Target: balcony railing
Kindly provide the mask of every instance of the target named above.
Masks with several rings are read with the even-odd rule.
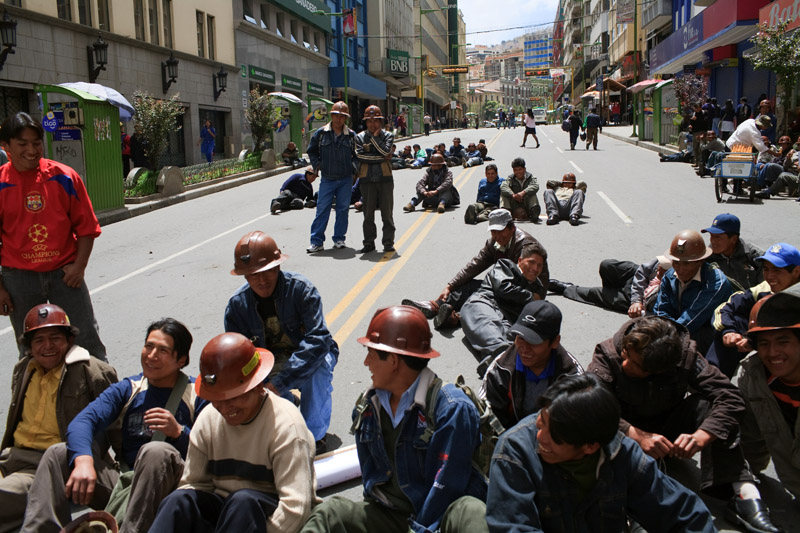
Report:
[[[642,27],[646,30],[654,30],[672,21],[672,13],[671,15],[672,4],[672,0],[656,0],[644,6],[642,14]]]

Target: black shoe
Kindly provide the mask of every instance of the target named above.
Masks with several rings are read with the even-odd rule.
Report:
[[[494,358],[493,355],[488,355],[480,361],[477,368],[477,372],[480,379],[483,379],[488,369]]]
[[[439,307],[438,311],[433,320],[434,329],[438,330],[444,328],[454,328],[458,326],[458,320],[455,315],[453,306],[447,303],[442,303]]]
[[[547,219],[546,224],[549,225],[555,225],[559,223],[559,217],[558,217],[554,215],[550,215]]]
[[[556,279],[549,279],[548,291],[554,294],[562,295],[567,287],[571,284],[560,281]]]
[[[413,307],[421,311],[426,318],[431,319],[437,316],[439,309],[439,304],[434,301],[416,301],[409,299],[402,299],[401,304]]]
[[[323,437],[322,439],[316,441],[315,443],[315,447],[316,449],[315,454],[318,456],[323,454],[327,452],[327,437]]]
[[[356,251],[356,253],[360,253],[362,254],[372,252],[376,250],[375,246],[372,244],[365,244],[362,248]]]
[[[392,245],[385,245],[383,249],[384,254],[385,253],[390,252],[394,252],[395,250],[394,246]]]
[[[528,214],[529,220],[533,221],[531,222],[539,223],[539,217],[541,213],[541,206],[539,205],[535,205],[535,206],[531,208]]]
[[[538,144],[537,142],[536,148],[539,148],[540,146],[539,142]]]
[[[770,198],[770,190],[768,189],[763,189],[763,190],[756,192],[754,196],[758,198],[766,199]]]
[[[759,533],[781,533],[781,529],[772,524],[769,514],[769,510],[763,503],[761,499],[743,499],[736,496],[727,504],[726,514],[726,518],[733,523],[743,527],[748,531]]]
[[[465,211],[464,220],[466,224],[474,225],[477,224],[477,210],[474,204],[472,204],[467,207]]]
[[[277,213],[280,209],[280,203],[278,202],[272,202],[270,209],[271,214],[273,214]]]
[[[578,216],[571,216],[569,220],[570,225],[575,226],[579,225],[580,224]]]

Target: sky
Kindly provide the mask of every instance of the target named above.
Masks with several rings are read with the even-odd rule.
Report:
[[[458,5],[464,17],[467,34],[465,42],[475,45],[490,45],[522,35],[534,29],[539,25],[546,23],[552,24],[558,5],[558,0],[458,0]],[[486,33],[471,33],[476,31],[493,30],[500,30],[510,27],[520,27],[516,29],[503,31],[493,31]]]

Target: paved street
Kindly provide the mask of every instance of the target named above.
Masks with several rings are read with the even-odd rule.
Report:
[[[312,256],[305,254],[313,210],[270,215],[267,208],[288,173],[187,202],[104,227],[102,236],[96,241],[87,275],[103,340],[120,377],[140,372],[139,355],[149,321],[170,315],[188,324],[195,339],[189,371],[196,375],[198,357],[205,342],[222,331],[222,316],[228,298],[243,280],[228,274],[233,265],[233,248],[240,235],[257,228],[273,236],[289,259],[281,268],[303,273],[316,284],[322,295],[327,323],[342,349],[334,380],[334,411],[331,430],[346,445],[351,444],[350,413],[356,395],[368,385],[369,375],[363,363],[366,350],[357,343],[376,308],[397,304],[404,298],[427,299],[437,296],[451,276],[479,250],[487,236],[487,225],[468,226],[463,223],[463,207],[440,214],[425,212],[403,213],[401,207],[409,201],[422,170],[402,170],[395,173],[396,254],[354,254],[361,245],[361,215],[351,212],[346,250],[330,250],[331,219],[325,251]],[[510,175],[512,158],[522,156],[543,190],[545,182],[570,171],[589,184],[584,217],[580,226],[522,223],[521,227],[539,239],[548,251],[551,277],[587,286],[600,284],[597,269],[601,259],[616,258],[644,262],[663,252],[680,229],[707,227],[717,213],[732,212],[742,220],[742,238],[763,249],[780,240],[800,245],[796,202],[784,198],[751,204],[744,200],[717,205],[711,179],[699,179],[688,164],[659,164],[656,153],[601,134],[598,151],[569,150],[568,136],[556,125],[537,128],[542,148],[520,147],[524,128],[504,130],[486,129],[457,131],[464,144],[484,138],[502,176]],[[587,366],[595,344],[612,335],[628,317],[566,300],[558,296],[548,296],[563,311],[562,344]],[[430,364],[446,380],[464,374],[469,384],[477,388],[476,362],[462,343],[462,331],[434,335],[432,346],[444,354]],[[9,399],[11,369],[16,360],[16,348],[7,317],[0,322],[0,341],[6,370],[0,381],[0,414],[5,420]],[[800,524],[798,506],[777,495],[774,479],[767,478],[768,500],[775,518],[784,526]],[[473,201],[484,167],[451,168],[464,206]],[[428,147],[435,142],[451,143],[452,131],[412,140]],[[360,488],[349,488],[344,494],[360,498]],[[729,527],[720,519],[718,527]]]

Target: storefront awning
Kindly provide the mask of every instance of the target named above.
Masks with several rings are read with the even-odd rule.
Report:
[[[662,80],[650,79],[647,80],[641,81],[635,84],[627,89],[630,93],[636,94],[651,86],[657,84]]]
[[[601,97],[599,92],[595,90],[590,90],[592,91],[588,91],[581,95],[581,98],[597,98]]]

